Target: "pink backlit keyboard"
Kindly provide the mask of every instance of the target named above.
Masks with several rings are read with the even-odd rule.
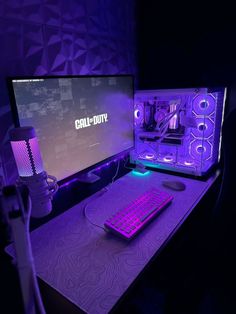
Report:
[[[121,209],[108,219],[104,223],[105,228],[128,240],[132,238],[151,220],[164,208],[173,200],[172,196],[165,192],[157,189],[153,188],[141,195],[127,206]]]

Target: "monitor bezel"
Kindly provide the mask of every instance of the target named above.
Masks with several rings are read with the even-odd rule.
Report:
[[[130,77],[132,81],[132,86],[133,108],[134,108],[134,74],[109,74],[101,75],[97,74],[93,75],[92,73],[87,75],[65,75],[35,76],[13,76],[7,77],[7,86],[9,94],[10,106],[12,115],[13,123],[15,127],[21,127],[20,123],[18,111],[16,101],[13,84],[13,80],[17,80],[42,79],[48,79],[71,78],[88,78],[121,77]],[[58,180],[59,186],[65,184],[66,182],[73,181],[81,175],[88,173],[92,171],[96,171],[96,169],[109,162],[117,158],[117,159],[128,154],[132,150],[135,148],[135,131],[133,127],[133,145],[129,148],[113,155],[106,158],[86,168],[72,174],[65,178]],[[134,124],[134,114],[133,116],[133,126]],[[50,175],[54,175],[51,172]]]

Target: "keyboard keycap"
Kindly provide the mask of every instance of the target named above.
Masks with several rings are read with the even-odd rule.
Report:
[[[165,192],[157,189],[156,188],[152,188],[126,206],[125,208],[121,209],[114,215],[107,219],[104,225],[107,229],[112,231],[122,237],[128,240],[132,238],[151,220],[165,207],[173,200],[172,196]]]

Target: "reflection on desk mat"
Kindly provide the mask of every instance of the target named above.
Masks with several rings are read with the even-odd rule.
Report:
[[[169,238],[195,206],[215,179],[210,179],[206,182],[185,178],[180,178],[186,185],[186,190],[181,192],[168,190],[174,197],[172,204],[165,210],[133,240],[129,243],[115,236],[107,234],[102,230],[91,225],[82,214],[82,206],[92,199],[88,207],[88,215],[95,222],[100,225],[118,209],[122,207],[153,186],[167,191],[161,184],[162,180],[172,179],[170,175],[152,172],[147,176],[137,177],[130,173],[116,181],[110,188],[108,192],[97,198],[93,196],[79,204],[32,232],[31,237],[34,257],[38,276],[62,294],[72,302],[88,313],[107,313],[116,303],[154,255]]]

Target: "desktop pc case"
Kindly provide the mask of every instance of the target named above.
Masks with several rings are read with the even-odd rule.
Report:
[[[136,91],[134,99],[135,141],[135,148],[130,155],[130,162],[148,167],[162,169],[201,177],[207,174],[213,166],[218,163],[220,156],[221,131],[226,94],[226,88],[201,88],[150,90],[142,90]]]

